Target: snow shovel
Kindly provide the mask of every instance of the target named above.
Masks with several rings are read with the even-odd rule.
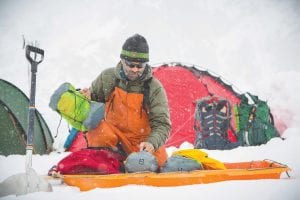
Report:
[[[52,191],[52,188],[48,181],[42,177],[38,176],[34,169],[32,167],[33,138],[34,132],[34,115],[36,111],[35,104],[36,79],[37,68],[38,64],[42,62],[44,57],[44,50],[38,48],[30,45],[26,45],[26,52],[25,54],[27,59],[31,65],[31,81],[30,96],[30,100],[28,116],[27,143],[26,148],[26,174],[19,174],[13,175],[9,177],[0,184],[0,197],[3,196],[12,194],[21,195],[33,192],[44,191]]]

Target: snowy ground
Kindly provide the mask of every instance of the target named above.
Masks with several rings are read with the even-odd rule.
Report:
[[[71,82],[77,87],[87,86],[105,68],[114,66],[118,61],[121,47],[126,38],[138,32],[146,37],[150,46],[150,55],[151,63],[178,61],[196,64],[209,69],[223,76],[242,91],[249,91],[269,101],[274,114],[287,124],[289,128],[282,134],[287,140],[273,139],[268,144],[258,147],[242,147],[228,151],[208,151],[210,156],[225,162],[271,159],[288,165],[292,170],[290,179],[284,174],[281,180],[235,181],[179,187],[159,188],[133,185],[111,189],[97,189],[87,192],[80,192],[77,188],[58,184],[54,185],[52,193],[34,193],[23,196],[7,196],[2,199],[85,199],[160,199],[164,198],[183,199],[300,199],[300,161],[297,155],[300,138],[300,94],[300,85],[297,81],[300,77],[299,55],[300,49],[300,2],[296,0],[276,1],[267,0],[241,1],[218,0],[214,1],[196,0],[187,1],[171,0],[132,0],[68,1],[0,0],[0,78],[10,81],[28,94],[30,85],[29,67],[22,48],[22,34],[29,41],[37,40],[41,48],[45,49],[45,60],[39,67],[37,77],[37,107],[44,117],[54,136],[60,119],[48,106],[49,99],[54,90],[63,82]],[[0,156],[0,182],[11,175],[25,171],[25,156],[13,155],[8,157]],[[45,175],[50,168],[67,154],[54,152],[49,155],[41,156],[37,155],[33,156],[33,168],[40,174]],[[67,125],[63,122],[58,131],[55,146],[59,150],[67,134]]]

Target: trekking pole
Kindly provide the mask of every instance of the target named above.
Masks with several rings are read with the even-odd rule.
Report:
[[[36,78],[37,68],[38,64],[42,62],[44,57],[44,50],[38,48],[34,46],[28,45],[26,45],[26,47],[25,54],[28,61],[30,62],[31,66],[31,81],[30,96],[30,100],[28,116],[28,124],[27,135],[26,156],[26,172],[29,172],[29,170],[32,166],[32,159],[34,128],[34,119],[36,110],[35,106],[35,102],[36,82]]]

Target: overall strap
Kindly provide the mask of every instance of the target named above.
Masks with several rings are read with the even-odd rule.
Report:
[[[152,79],[153,78],[150,78],[144,82],[143,91],[142,89],[143,97],[143,107],[148,114],[149,114],[150,108],[150,83]]]
[[[143,95],[143,107],[146,111],[147,113],[149,112],[150,100],[150,83],[152,79],[152,78],[147,79],[149,80],[144,81],[143,88],[142,87],[141,92]],[[119,87],[119,84],[121,80],[117,78],[116,77],[114,81],[114,85],[110,90],[110,92],[108,92],[106,98],[105,96],[105,101],[107,102],[109,97],[113,92],[115,89],[115,87]]]

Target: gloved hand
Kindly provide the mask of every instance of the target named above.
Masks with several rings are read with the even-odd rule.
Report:
[[[79,92],[84,95],[87,99],[91,100],[91,93],[89,89],[90,88],[84,88],[79,91]]]
[[[141,142],[140,145],[140,151],[146,151],[150,153],[154,153],[155,150],[153,145],[151,143],[147,142]]]

